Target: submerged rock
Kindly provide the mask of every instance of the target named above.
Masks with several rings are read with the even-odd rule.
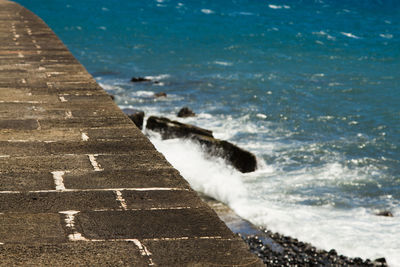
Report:
[[[384,257],[382,258],[378,258],[374,260],[374,264],[380,266],[387,266],[387,263],[385,258]]]
[[[196,115],[191,109],[187,107],[183,107],[178,113],[177,116],[180,117],[192,117]]]
[[[131,109],[127,108],[129,109],[124,109],[122,110],[134,123],[141,131],[143,127],[144,116],[145,114],[143,111],[135,109]]]
[[[131,80],[131,82],[151,82],[152,80],[148,78],[142,77],[132,77]]]
[[[165,118],[152,116],[147,121],[146,129],[149,129],[160,133],[163,139],[178,138],[189,138],[198,142],[202,145],[209,154],[224,158],[234,167],[238,170],[244,173],[255,171],[257,167],[257,163],[255,155],[229,142],[214,138],[211,131],[192,125],[182,123]]]
[[[158,92],[160,93],[156,93],[155,92],[154,97],[158,98],[159,97],[167,97],[167,94],[164,92]]]
[[[377,213],[376,214],[377,216],[392,217],[393,217],[393,215],[390,211],[384,210],[385,211],[380,211]]]

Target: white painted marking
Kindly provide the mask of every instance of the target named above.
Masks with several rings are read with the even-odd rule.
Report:
[[[74,241],[89,241],[89,240],[82,236],[82,234],[78,232],[77,231],[75,227],[75,216],[80,212],[78,211],[71,210],[69,211],[60,211],[59,213],[66,215],[65,221],[66,225],[73,233],[68,235],[69,240]]]
[[[189,189],[181,188],[107,188],[105,189],[101,188],[99,189],[65,189],[64,192],[94,192],[109,191],[113,191],[117,190],[122,191],[126,190],[127,191],[189,191]],[[37,190],[35,191],[23,191],[26,193],[45,193],[58,192],[60,191],[54,190]],[[0,194],[18,194],[23,193],[20,191],[0,191]]]
[[[149,208],[149,210],[179,210],[186,209],[190,209],[192,208],[187,206],[185,207],[175,207],[161,208],[163,207],[159,208]]]
[[[114,191],[114,192],[116,195],[116,199],[119,203],[121,207],[123,210],[127,210],[127,206],[126,201],[123,197],[121,191],[117,190]]]
[[[0,158],[9,158],[11,156],[9,155],[0,155]]]
[[[139,208],[131,209],[120,207],[124,210],[135,211],[146,211],[163,210],[180,210],[187,209],[191,209],[194,207],[170,207],[152,208]],[[107,209],[95,209],[92,211],[111,211],[113,210]],[[121,202],[117,199],[119,198],[115,199],[119,202]],[[124,198],[123,201],[125,201]],[[115,193],[115,190],[114,191]],[[126,206],[126,203],[125,204]]]
[[[196,240],[201,239],[206,240],[223,239],[221,236],[206,236],[202,237],[175,237],[171,238],[167,237],[157,238],[144,239],[144,240],[149,241],[172,241],[187,240],[192,239]],[[229,239],[228,239],[226,240],[231,240]]]
[[[47,72],[52,75],[66,74],[66,72],[62,72],[54,71],[52,72]],[[70,95],[68,94],[62,94],[65,95]]]
[[[22,78],[21,81],[24,85],[25,84],[27,83],[26,79]]]
[[[19,100],[13,101],[6,101],[0,100],[0,103],[21,103],[36,104],[40,104],[44,102],[38,101],[17,101]]]
[[[54,174],[53,175],[54,182],[56,187],[56,191],[65,191],[66,189],[64,184],[63,175],[67,172],[65,171],[55,171],[50,173]]]
[[[18,139],[14,140],[7,140],[7,142],[16,143],[25,143],[31,141],[29,140],[21,140]]]
[[[68,102],[63,96],[59,96],[60,101],[63,102]]]
[[[4,243],[0,242],[0,245],[4,245]]]
[[[89,159],[91,164],[93,167],[95,171],[102,171],[105,169],[102,169],[100,164],[97,162],[96,158],[97,154],[88,154]]]
[[[136,239],[133,239],[129,241],[133,242],[133,243],[138,247],[140,251],[142,256],[147,256],[149,259],[149,266],[153,266],[154,264],[151,258],[151,254],[152,255],[148,250],[140,241]]]
[[[88,141],[89,140],[89,136],[85,133],[83,133],[82,132],[81,137],[83,141]]]
[[[69,111],[65,111],[65,118],[68,119],[73,117],[72,114],[72,112],[68,110]]]

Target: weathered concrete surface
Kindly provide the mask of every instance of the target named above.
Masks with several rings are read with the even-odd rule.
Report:
[[[246,245],[234,235],[207,205],[203,203],[187,183],[120,110],[54,34],[38,17],[17,4],[0,0],[0,266],[122,266],[261,266],[260,261],[248,251]]]

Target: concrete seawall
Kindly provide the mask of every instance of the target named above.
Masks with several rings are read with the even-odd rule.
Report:
[[[235,236],[207,205],[203,203],[189,185],[121,111],[43,21],[26,9],[16,3],[0,0],[0,266],[28,265],[41,266],[264,266],[249,250],[243,241]]]

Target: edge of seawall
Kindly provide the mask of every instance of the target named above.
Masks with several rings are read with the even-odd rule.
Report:
[[[31,12],[16,3],[0,0],[0,89],[0,199],[0,243],[0,256],[2,264],[63,265],[105,265],[109,264],[146,266],[151,265],[194,265],[198,266],[221,265],[262,266],[262,262],[249,252],[245,243],[233,234],[211,209],[201,200],[179,173],[165,159],[123,113],[92,77],[44,22]]]

